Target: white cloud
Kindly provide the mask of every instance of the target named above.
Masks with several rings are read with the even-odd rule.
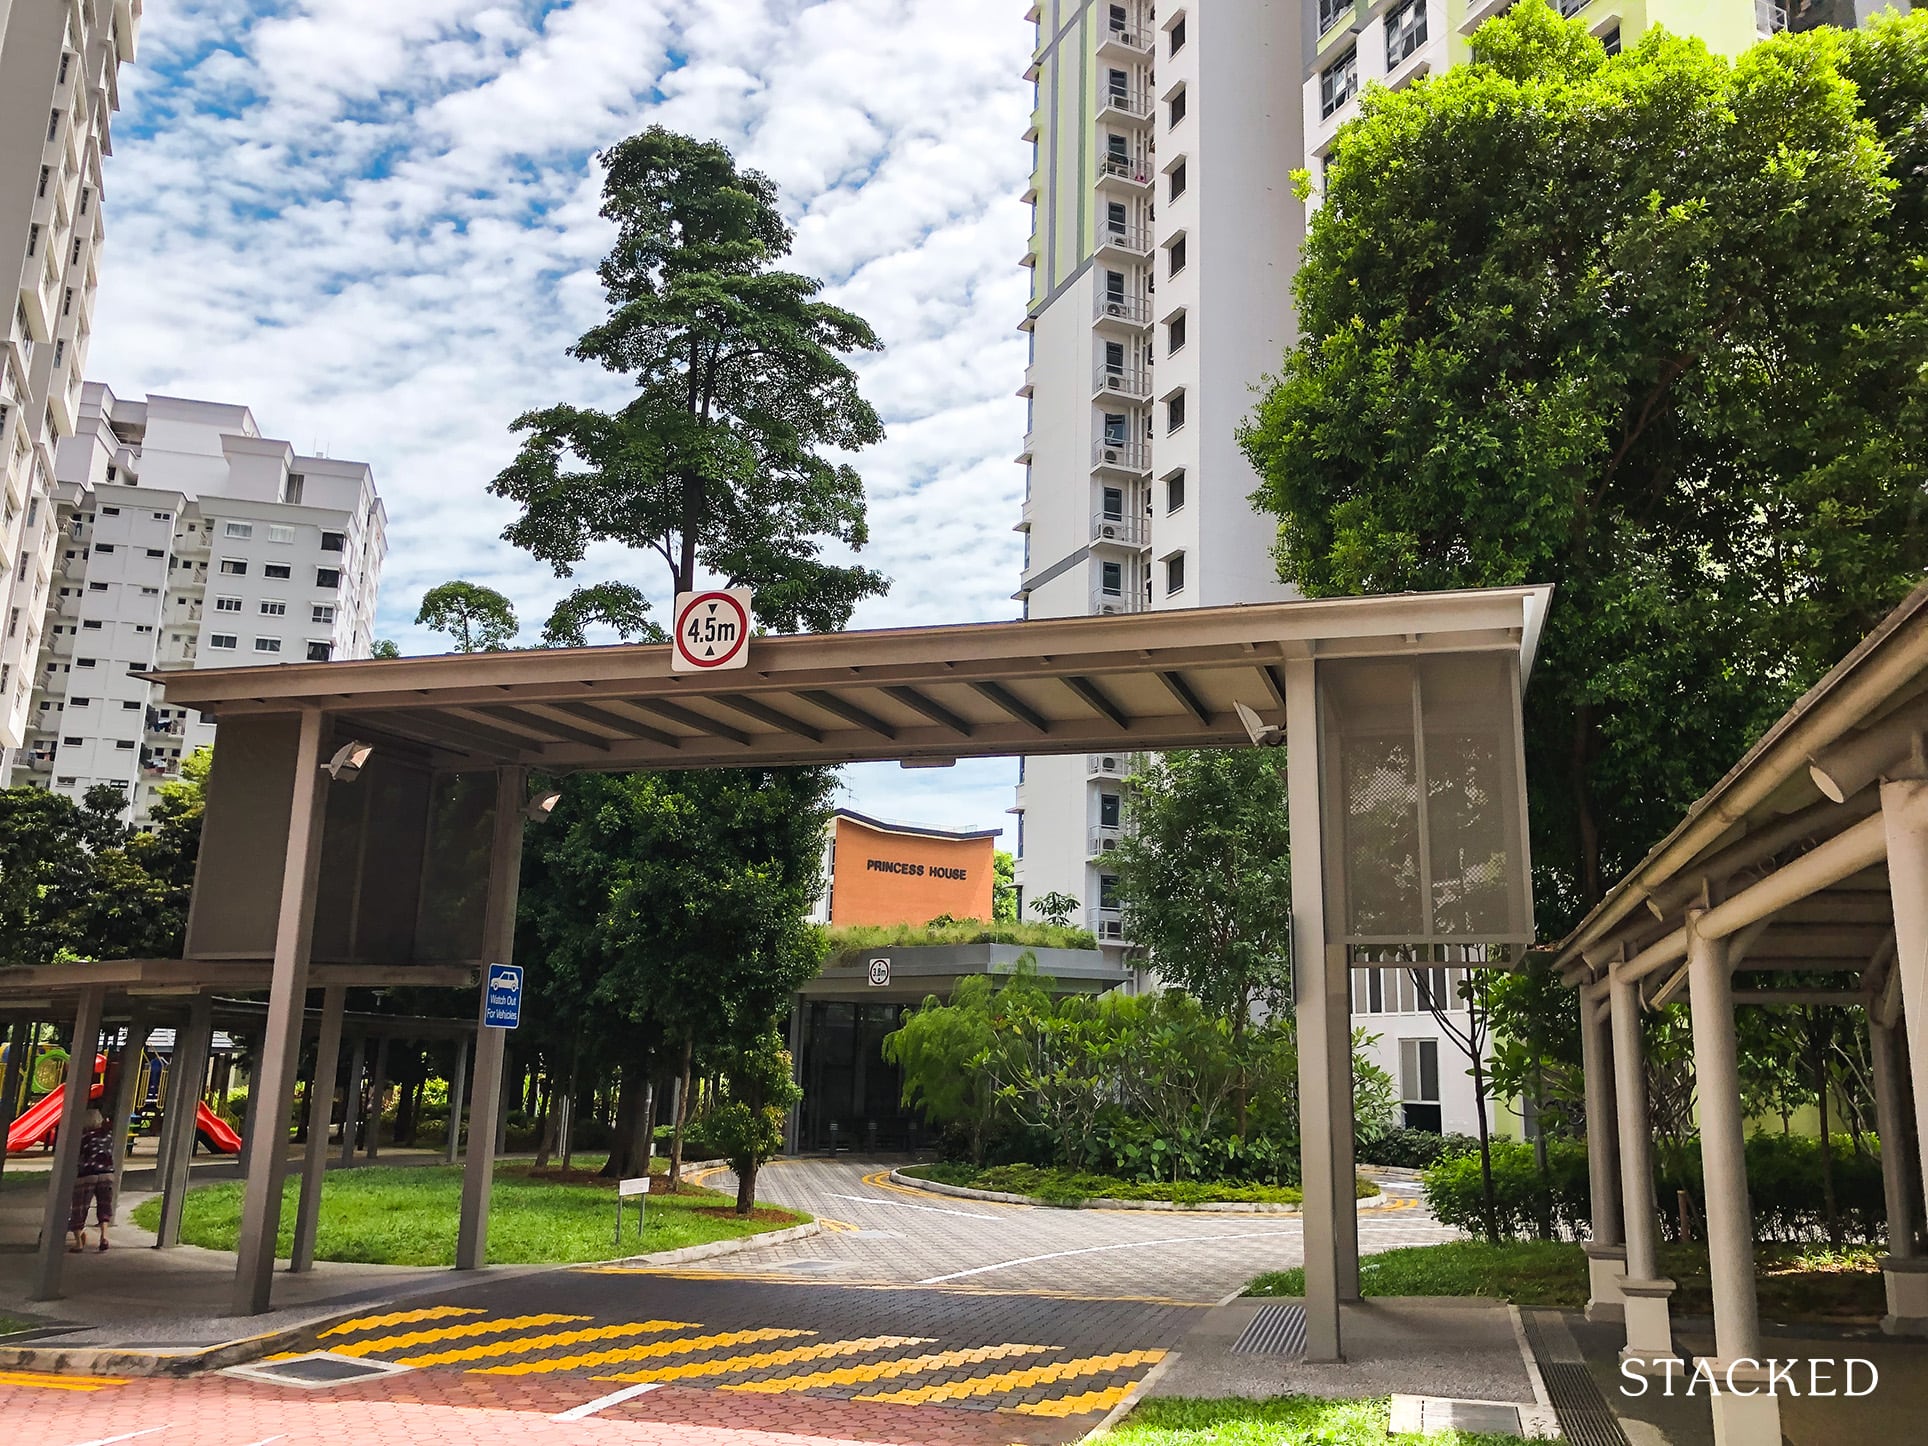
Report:
[[[873,321],[888,349],[862,362],[865,390],[885,415],[889,440],[857,459],[872,495],[869,563],[896,579],[890,596],[863,605],[859,626],[1008,617],[1022,550],[1013,532],[1022,478],[1009,461],[1023,430],[1021,341],[1024,144],[1029,27],[1010,0],[406,0],[174,0],[147,9],[139,64],[125,70],[106,195],[109,236],[90,372],[125,395],[150,391],[248,402],[270,435],[372,463],[391,515],[381,631],[422,652],[434,646],[410,621],[424,588],[457,575],[502,587],[536,623],[567,585],[497,539],[508,512],[482,489],[514,452],[508,421],[531,405],[618,398],[622,381],[568,360],[563,350],[601,311],[594,268],[607,242],[591,153],[655,121],[723,141],[778,182],[797,229],[796,266],[826,279],[830,296]],[[939,772],[851,769],[846,800],[871,812],[955,825],[1000,825],[1015,767],[984,762]],[[583,576],[624,575],[662,598],[661,572],[650,558],[595,556]]]

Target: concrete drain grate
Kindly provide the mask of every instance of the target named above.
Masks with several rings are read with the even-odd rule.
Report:
[[[224,1374],[282,1385],[311,1389],[321,1389],[408,1371],[409,1367],[381,1361],[323,1352],[315,1352],[283,1359],[263,1361],[230,1368]]]
[[[1450,1431],[1518,1438],[1524,1435],[1520,1406],[1505,1403],[1395,1394],[1392,1398],[1388,1431],[1392,1434],[1434,1435]]]
[[[1584,1364],[1541,1361],[1540,1370],[1548,1397],[1565,1437],[1576,1446],[1629,1446],[1629,1440],[1589,1370]]]
[[[1303,1356],[1306,1348],[1306,1318],[1304,1308],[1298,1305],[1272,1305],[1261,1308],[1230,1348],[1232,1354]]]

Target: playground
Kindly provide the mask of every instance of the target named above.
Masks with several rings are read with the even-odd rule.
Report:
[[[8,1084],[0,1112],[11,1121],[6,1133],[6,1155],[22,1155],[37,1149],[52,1153],[62,1107],[62,1088],[71,1059],[65,1050],[30,1040],[19,1046],[9,1042],[0,1046],[0,1070]],[[132,1066],[134,1092],[128,1130],[120,1148],[123,1154],[158,1126],[164,1111],[170,1075],[173,1031],[167,1031],[166,1049],[151,1037],[139,1043]],[[238,1155],[242,1145],[242,1136],[208,1107],[204,1098],[196,1100],[194,1148],[221,1155]],[[121,1067],[111,1070],[108,1055],[96,1053],[88,1099],[99,1107]],[[13,1058],[16,1047],[25,1055],[16,1071]],[[21,1108],[22,1087],[31,1101]]]

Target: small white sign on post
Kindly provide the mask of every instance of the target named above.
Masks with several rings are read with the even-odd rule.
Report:
[[[634,1198],[638,1200],[637,1233],[640,1241],[644,1228],[644,1215],[649,1187],[649,1176],[644,1176],[620,1179],[618,1186],[615,1243],[620,1246],[623,1203],[626,1199]]]
[[[747,646],[751,630],[751,588],[727,588],[678,594],[675,600],[672,671],[706,672],[746,667],[748,659]]]
[[[891,961],[887,956],[869,959],[867,976],[869,985],[875,987],[889,986],[891,978]]]

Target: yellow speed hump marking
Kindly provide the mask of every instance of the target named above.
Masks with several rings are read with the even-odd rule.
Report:
[[[828,1371],[774,1378],[760,1381],[725,1384],[718,1389],[762,1393],[784,1393],[825,1387],[854,1385],[958,1365],[977,1364],[1031,1354],[1045,1353],[1060,1348],[1046,1345],[1005,1344],[947,1351],[887,1361],[861,1364]]]
[[[1166,1353],[1161,1350],[1142,1350],[1087,1357],[1065,1362],[1049,1363],[991,1375],[898,1390],[861,1395],[853,1399],[915,1405],[1005,1393],[1157,1363]]]
[[[1008,1409],[1017,1413],[1052,1418],[1059,1418],[1111,1410],[1130,1393],[1132,1386],[1127,1384],[1101,1390],[1084,1392],[1055,1398],[1045,1401],[1020,1403]]]
[[[0,1371],[0,1387],[9,1387],[88,1392],[127,1384],[127,1378],[58,1374],[27,1371]]]
[[[630,1361],[685,1354],[771,1340],[809,1336],[815,1332],[800,1329],[761,1328],[750,1330],[686,1337],[643,1345],[541,1360],[518,1362],[479,1368],[471,1372],[476,1374],[521,1375],[596,1368]]]
[[[380,1327],[416,1323],[421,1321],[481,1315],[486,1313],[480,1308],[443,1306],[430,1308],[421,1308],[360,1317],[342,1322],[319,1333],[323,1338],[356,1333]]]
[[[466,1322],[456,1325],[365,1339],[333,1348],[336,1354],[359,1357],[444,1341],[505,1333],[517,1330],[589,1320],[588,1316],[560,1314],[538,1314]]]
[[[879,1336],[793,1347],[597,1377],[602,1380],[625,1382],[664,1382],[738,1373],[843,1355],[851,1355],[932,1344],[932,1338]]]
[[[701,1329],[695,1322],[653,1320],[594,1327],[486,1342],[401,1358],[396,1364],[412,1367],[444,1365],[518,1354],[667,1331]]]

